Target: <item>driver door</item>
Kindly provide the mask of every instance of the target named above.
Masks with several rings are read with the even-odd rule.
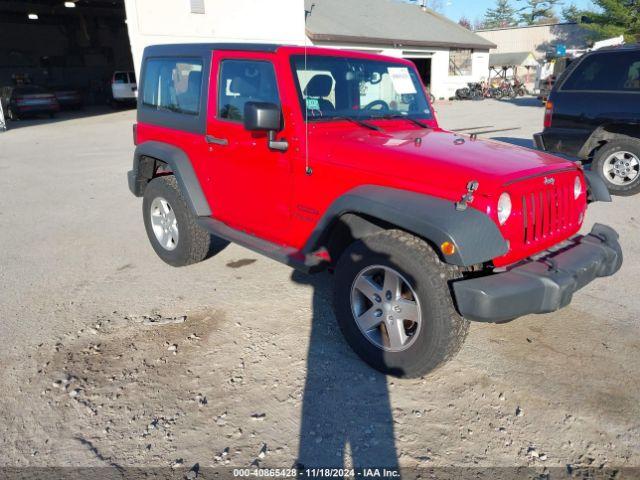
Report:
[[[267,132],[252,132],[245,129],[243,123],[244,107],[247,102],[266,102],[281,105],[273,56],[267,53],[219,51],[214,53],[212,73],[210,80],[210,100],[207,136],[209,144],[208,165],[210,172],[210,201],[214,218],[234,228],[276,243],[285,243],[290,226],[290,207],[292,187],[291,160],[290,150],[285,152],[268,149]],[[291,137],[286,124],[283,130],[277,134],[279,138]]]

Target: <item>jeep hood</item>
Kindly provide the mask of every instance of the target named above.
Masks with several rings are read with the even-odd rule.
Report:
[[[472,179],[481,183],[481,192],[486,193],[525,178],[579,168],[573,162],[538,151],[501,142],[483,139],[476,139],[439,129],[368,131],[360,127],[356,129],[326,130],[317,131],[312,135],[310,147],[312,153],[319,146],[319,142],[314,145],[313,140],[320,140],[325,155],[333,161],[359,169],[363,168],[363,159],[367,159],[366,168],[373,173],[388,175],[421,183],[431,183],[440,187],[448,185],[458,191]]]

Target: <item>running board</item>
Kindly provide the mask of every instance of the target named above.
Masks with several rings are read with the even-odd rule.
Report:
[[[304,255],[298,250],[292,247],[287,247],[261,239],[253,235],[238,230],[210,217],[199,217],[197,221],[199,225],[214,235],[230,242],[235,243],[272,259],[290,266],[296,269],[307,273],[322,263],[325,259],[322,255],[313,253],[308,255]]]

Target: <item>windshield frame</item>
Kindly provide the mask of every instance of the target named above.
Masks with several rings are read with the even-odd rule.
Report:
[[[384,120],[397,120],[408,119],[422,121],[431,121],[436,118],[427,97],[425,88],[414,66],[398,59],[384,57],[376,58],[363,58],[357,55],[352,56],[337,54],[314,53],[307,55],[307,59],[327,58],[346,62],[361,63],[379,63],[389,67],[406,67],[416,90],[415,95],[421,97],[418,102],[423,104],[425,110],[411,113],[395,109],[384,110],[374,109],[367,111],[363,109],[347,110],[340,110],[336,109],[334,115],[312,115],[307,107],[298,72],[303,71],[298,62],[305,60],[305,54],[296,53],[290,56],[290,66],[296,89],[299,104],[304,120],[312,122],[344,121],[346,116],[359,121]]]

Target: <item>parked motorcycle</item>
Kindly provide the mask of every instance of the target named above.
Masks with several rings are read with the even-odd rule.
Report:
[[[467,87],[461,88],[456,90],[455,95],[457,99],[462,100],[470,99],[471,100],[483,100],[484,96],[483,87],[481,83],[477,82],[469,82]]]
[[[512,83],[505,81],[501,84],[499,88],[501,92],[501,98],[506,97],[510,99],[514,99],[519,96],[523,96],[528,93],[524,84],[517,79]]]

